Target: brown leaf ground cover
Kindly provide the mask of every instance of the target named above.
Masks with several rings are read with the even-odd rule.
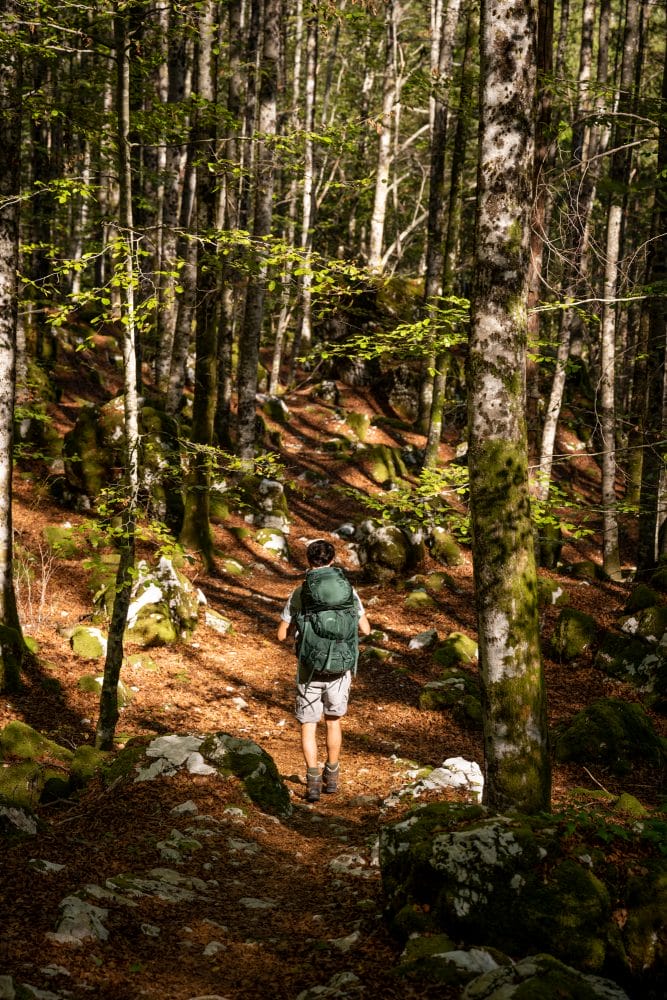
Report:
[[[383,799],[406,782],[410,765],[436,765],[456,755],[481,762],[481,733],[458,724],[449,714],[419,709],[419,689],[439,673],[428,653],[408,650],[410,637],[434,626],[442,639],[455,629],[475,635],[471,561],[449,569],[450,582],[430,610],[409,609],[401,585],[366,585],[343,543],[337,544],[340,564],[348,567],[374,627],[386,633],[390,660],[365,662],[355,682],[345,731],[341,793],[310,807],[304,803],[303,765],[292,711],[294,664],[290,649],[274,639],[281,606],[304,572],[306,540],[325,535],[363,512],[340,486],[377,490],[352,460],[324,450],[321,443],[336,435],[349,434],[335,408],[314,401],[306,387],[289,395],[290,423],[281,429],[281,457],[295,486],[288,492],[292,518],[289,563],[273,559],[249,537],[239,539],[243,518],[233,516],[214,529],[219,553],[239,560],[248,570],[240,577],[192,568],[191,574],[210,606],[232,620],[234,631],[223,637],[202,624],[188,644],[143,651],[122,674],[134,694],[117,727],[119,745],[136,736],[223,731],[255,740],[273,757],[292,794],[294,817],[278,823],[242,800],[238,783],[188,775],[139,784],[93,785],[78,799],[42,807],[43,830],[39,837],[4,848],[0,894],[2,922],[0,973],[74,999],[93,995],[104,1000],[185,1000],[196,997],[291,998],[343,971],[356,974],[369,995],[392,997],[457,996],[459,991],[398,979],[393,971],[401,949],[385,928],[379,871],[370,862],[379,825],[396,817],[382,808]],[[90,576],[80,561],[53,560],[43,548],[43,527],[81,519],[57,507],[34,481],[16,475],[15,528],[22,547],[42,555],[43,588],[19,593],[26,631],[40,642],[39,663],[27,670],[23,690],[0,701],[0,726],[20,718],[69,748],[92,742],[97,711],[96,697],[79,689],[78,680],[92,667],[74,656],[62,631],[91,614]],[[179,865],[179,872],[204,880],[206,887],[195,901],[175,904],[152,898],[109,911],[109,941],[74,948],[52,942],[60,901],[70,893],[125,872],[141,873],[165,864],[158,847],[178,823],[172,810],[188,800],[195,803],[201,825],[214,827],[204,847]],[[603,693],[635,698],[623,685],[604,681],[588,660],[564,665],[548,657],[548,640],[557,610],[543,612],[550,721],[557,724]],[[579,765],[554,769],[554,804],[566,803],[574,786],[632,792],[650,806],[660,791],[654,773],[641,767],[623,780]],[[571,602],[606,625],[620,613],[628,591],[623,585],[566,580]],[[384,424],[370,428],[369,441],[420,445],[422,440],[409,429],[391,430]],[[76,410],[75,385],[54,408],[54,422],[66,428]],[[370,394],[348,391],[341,407],[378,412]],[[595,539],[564,552],[565,560],[595,554]],[[45,875],[30,864],[35,856],[64,867]],[[341,869],[340,857],[362,857],[355,875]],[[246,813],[242,824],[233,810],[241,805]],[[253,908],[256,899],[271,903],[268,909]]]

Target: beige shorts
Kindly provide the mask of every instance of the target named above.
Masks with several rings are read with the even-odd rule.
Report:
[[[295,717],[301,723],[316,723],[320,721],[323,714],[327,718],[336,718],[344,716],[347,711],[349,694],[351,686],[352,676],[349,671],[328,681],[320,681],[312,680],[307,684],[297,684]]]

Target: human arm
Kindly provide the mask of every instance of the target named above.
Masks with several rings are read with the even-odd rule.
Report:
[[[359,630],[363,636],[368,636],[371,632],[371,626],[369,621],[365,613],[362,613],[358,623]]]
[[[291,623],[281,619],[278,627],[277,634],[277,639],[281,642],[285,641],[288,637]]]

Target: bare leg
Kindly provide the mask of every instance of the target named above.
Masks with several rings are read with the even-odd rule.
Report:
[[[316,768],[318,764],[318,752],[316,736],[317,723],[301,723],[301,740],[303,755],[307,768]]]
[[[338,763],[342,741],[342,726],[341,719],[337,717],[335,718],[326,718],[326,735],[327,757],[327,763],[333,767]]]

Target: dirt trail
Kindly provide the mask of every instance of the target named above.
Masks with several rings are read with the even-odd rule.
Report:
[[[275,632],[282,605],[305,568],[305,544],[363,513],[338,485],[370,489],[369,481],[355,466],[325,450],[321,444],[344,428],[336,411],[299,393],[288,400],[292,416],[282,434],[282,455],[296,488],[290,489],[290,563],[277,561],[241,533],[241,517],[215,527],[219,553],[238,559],[247,568],[243,576],[192,574],[210,606],[232,620],[233,632],[223,637],[202,624],[190,644],[152,650],[123,671],[135,695],[121,716],[118,738],[224,731],[256,740],[275,760],[293,795],[293,818],[277,823],[251,806],[239,817],[239,785],[186,774],[154,782],[90,789],[81,801],[44,808],[45,828],[38,841],[9,848],[2,888],[3,935],[0,973],[74,1000],[92,995],[104,1000],[188,1000],[193,997],[294,998],[305,988],[327,984],[339,973],[352,973],[368,995],[448,998],[444,988],[402,982],[391,971],[401,950],[384,927],[379,871],[374,862],[382,801],[405,782],[410,763],[433,766],[454,755],[481,761],[480,732],[460,727],[451,717],[418,708],[420,686],[439,675],[428,654],[409,650],[409,638],[434,625],[442,638],[455,629],[475,635],[470,561],[449,570],[450,584],[430,610],[408,609],[401,587],[365,585],[343,542],[337,544],[339,560],[351,572],[374,628],[383,632],[390,659],[364,661],[355,682],[345,729],[340,793],[313,806],[304,804],[303,764],[292,714],[294,663],[290,650],[276,642]],[[30,674],[20,695],[0,701],[0,726],[20,718],[69,747],[91,742],[97,710],[96,699],[78,688],[79,677],[92,668],[74,657],[60,630],[91,613],[87,570],[78,560],[41,565],[48,577],[45,600],[21,594],[26,630],[39,641],[42,666]],[[145,897],[132,906],[109,904],[109,941],[72,948],[51,941],[62,899],[89,884],[104,886],[108,877],[125,872],[144,873],[166,864],[163,846],[175,829],[203,844],[177,863],[179,873],[209,882],[193,902],[176,904]],[[21,547],[38,553],[44,525],[77,520],[56,507],[31,482],[17,477],[15,522]],[[569,715],[599,693],[599,677],[589,664],[566,668],[547,660],[552,722]],[[617,613],[624,597],[623,589],[570,583],[573,601],[602,620]],[[589,784],[583,770],[557,770],[555,799],[565,795],[570,784]],[[65,867],[45,875],[29,865],[33,856]],[[396,443],[385,429],[371,428],[370,441]],[[357,395],[346,404],[374,412],[367,398]],[[543,620],[546,635],[557,611],[548,610]],[[403,431],[399,443],[419,443],[417,436]]]

